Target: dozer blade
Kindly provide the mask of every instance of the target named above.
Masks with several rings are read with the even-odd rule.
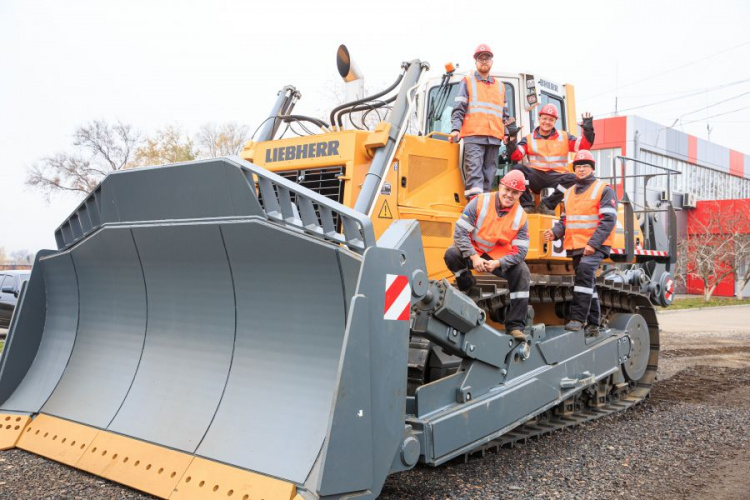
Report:
[[[6,350],[0,363],[0,423],[8,417],[12,427],[0,431],[0,446],[18,447],[164,498],[203,498],[212,492],[235,498],[282,498],[377,494],[397,452],[403,433],[409,322],[383,318],[387,275],[408,275],[401,251],[375,247],[368,218],[241,160],[224,159],[112,174],[57,231],[59,251],[40,253],[10,330]],[[345,230],[339,233],[328,218],[338,217]]]

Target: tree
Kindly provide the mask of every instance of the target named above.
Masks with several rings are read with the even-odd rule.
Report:
[[[700,280],[703,285],[704,300],[708,301],[720,283],[729,276],[741,276],[742,285],[741,290],[750,280],[750,214],[746,203],[736,201],[731,203],[705,202],[696,216],[692,217],[689,226],[693,227],[678,245],[678,253],[681,261],[678,267],[685,278],[691,277]]]
[[[11,252],[10,257],[10,261],[17,264],[24,264],[29,265],[33,263],[34,255],[27,249],[22,249]]]
[[[200,156],[206,158],[211,158],[232,155],[238,155],[247,139],[249,134],[249,129],[246,125],[242,125],[235,122],[228,122],[220,125],[213,123],[204,124],[198,132],[197,141],[200,151]]]
[[[59,152],[31,165],[27,170],[25,184],[43,192],[48,199],[53,193],[66,192],[87,194],[94,189],[105,176],[114,171],[122,170],[131,166],[134,150],[140,139],[140,134],[129,125],[119,122],[110,124],[103,120],[95,120],[76,129],[73,138],[74,152]]]
[[[0,246],[0,265],[3,264],[5,264],[7,260],[6,251],[4,247]]]
[[[54,194],[67,192],[83,196],[89,193],[110,173],[122,169],[195,160],[199,156],[210,157],[239,154],[248,133],[247,127],[233,122],[205,125],[199,132],[197,141],[201,149],[196,148],[194,140],[176,125],[170,125],[158,130],[153,136],[144,138],[129,125],[118,122],[111,124],[103,120],[96,120],[77,128],[73,136],[73,150],[60,152],[44,158],[27,168],[26,185],[42,192],[48,200]]]
[[[179,126],[173,125],[169,125],[157,131],[155,137],[147,138],[141,146],[136,149],[134,156],[134,164],[138,166],[144,166],[157,165],[190,161],[196,159],[198,153],[194,146],[193,140],[184,134]]]

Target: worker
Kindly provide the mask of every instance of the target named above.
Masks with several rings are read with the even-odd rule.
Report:
[[[451,117],[451,141],[454,142],[461,138],[464,142],[464,160],[465,198],[469,199],[481,193],[490,191],[497,171],[500,147],[503,143],[505,132],[505,125],[516,121],[509,116],[505,101],[505,88],[503,83],[489,75],[493,62],[493,53],[488,45],[480,44],[476,49],[474,55],[476,71],[463,79],[459,85]]]
[[[608,257],[613,240],[617,217],[617,200],[614,190],[606,183],[596,178],[594,174],[595,166],[594,156],[587,150],[581,150],[575,155],[573,163],[576,179],[575,185],[566,191],[563,202],[564,210],[559,221],[552,228],[545,231],[544,238],[547,242],[563,238],[563,246],[568,256],[572,257],[575,274],[573,300],[569,320],[564,327],[568,330],[579,331],[587,323],[585,335],[595,337],[600,334],[601,320],[600,305],[595,286],[596,272],[602,260]]]
[[[511,171],[502,178],[498,186],[498,191],[478,195],[469,202],[456,223],[454,233],[454,245],[448,248],[444,257],[446,265],[455,275],[459,290],[466,292],[476,283],[471,269],[483,272],[489,272],[507,280],[510,292],[510,309],[504,324],[509,334],[518,340],[526,341],[524,330],[529,300],[530,272],[524,260],[529,247],[529,235],[527,217],[518,201],[525,188],[525,179],[519,171]]]
[[[555,125],[559,117],[558,109],[551,103],[543,105],[539,113],[539,126],[517,143],[517,135],[509,135],[507,146],[511,161],[520,162],[526,155],[529,165],[519,165],[515,167],[523,172],[528,181],[529,191],[525,192],[520,201],[526,212],[552,213],[560,202],[567,188],[576,183],[576,176],[568,170],[568,153],[583,150],[589,150],[594,143],[595,137],[592,115],[587,112],[582,115],[583,136],[579,138],[564,131],[555,129]],[[535,210],[532,191],[538,193],[549,187],[555,188],[553,193],[541,201],[539,208]]]

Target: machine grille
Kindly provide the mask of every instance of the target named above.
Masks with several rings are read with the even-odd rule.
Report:
[[[343,203],[343,199],[344,181],[338,178],[343,174],[343,167],[324,167],[326,168],[297,170],[281,171],[274,173],[339,203]],[[338,214],[333,212],[333,221],[336,228],[340,230],[340,222]],[[290,195],[292,203],[296,203],[296,194],[292,192]],[[258,191],[258,200],[264,207],[262,195]],[[316,208],[316,213],[320,222],[320,213]]]
[[[339,179],[343,172],[343,167],[325,167],[327,168],[283,171],[276,173],[300,185],[337,202],[342,203],[343,197],[344,181]]]

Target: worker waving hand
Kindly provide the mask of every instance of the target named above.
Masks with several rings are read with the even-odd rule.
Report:
[[[589,150],[595,139],[592,116],[589,112],[582,115],[583,136],[579,138],[561,130],[556,130],[555,125],[559,116],[557,108],[552,104],[545,104],[539,112],[539,125],[532,133],[527,135],[516,145],[516,137],[510,136],[507,148],[512,161],[520,162],[525,155],[528,160],[528,165],[517,165],[517,169],[521,170],[527,179],[531,191],[538,192],[551,186],[556,190],[540,203],[539,213],[551,213],[560,202],[567,188],[576,183],[576,176],[568,171],[568,153],[583,150]],[[521,204],[528,213],[534,212],[534,202],[531,192],[525,192],[521,199]]]
[[[525,188],[525,179],[519,171],[512,171],[502,178],[497,192],[480,194],[468,203],[456,224],[454,232],[454,245],[448,248],[444,257],[446,265],[455,274],[458,290],[467,291],[476,283],[470,269],[492,273],[499,277],[507,279],[510,291],[510,311],[505,321],[506,331],[518,340],[527,340],[523,331],[529,302],[530,272],[524,261],[529,247],[528,219],[518,201]]]
[[[575,273],[574,292],[569,321],[564,327],[568,330],[580,330],[587,323],[586,336],[598,336],[600,329],[600,306],[595,287],[596,272],[602,260],[609,256],[617,219],[617,202],[614,190],[606,183],[597,179],[594,174],[595,160],[589,151],[583,150],[577,153],[573,162],[576,177],[575,186],[568,189],[563,200],[564,212],[553,228],[545,231],[545,240],[550,241],[563,238],[563,246],[568,256],[572,257]]]

